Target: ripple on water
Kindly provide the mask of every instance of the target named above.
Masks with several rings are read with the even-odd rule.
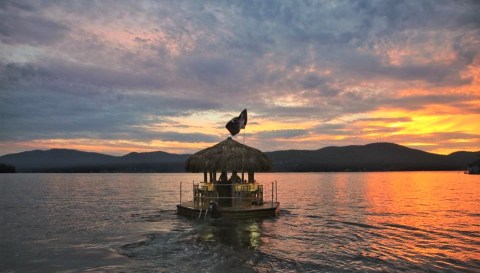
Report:
[[[133,259],[149,263],[153,267],[160,272],[199,272],[198,269],[202,272],[224,272],[228,269],[233,272],[255,272],[252,268],[256,263],[254,248],[258,246],[259,242],[255,242],[255,237],[251,235],[255,233],[255,226],[248,222],[240,224],[222,221],[193,221],[185,220],[192,224],[192,229],[174,228],[167,232],[145,234],[143,239],[135,242],[125,244],[119,248],[118,253]]]
[[[46,175],[18,176],[10,182],[3,182],[0,197],[4,225],[0,225],[0,243],[3,250],[0,259],[0,272],[60,272],[229,272],[480,272],[479,183],[462,174],[423,172],[403,173],[357,173],[259,174],[259,178],[279,178],[279,197],[283,208],[279,218],[239,222],[190,220],[177,216],[174,209],[177,202],[178,180],[189,181],[197,178],[196,174]]]

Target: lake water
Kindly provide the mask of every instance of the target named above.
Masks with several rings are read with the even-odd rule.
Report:
[[[480,272],[480,177],[456,172],[389,172],[383,173],[293,173],[259,174],[256,178],[265,182],[278,181],[278,196],[282,209],[279,217],[271,219],[234,221],[186,219],[175,214],[175,207],[179,199],[179,181],[190,187],[192,180],[202,178],[201,174],[0,174],[0,272],[277,272]]]

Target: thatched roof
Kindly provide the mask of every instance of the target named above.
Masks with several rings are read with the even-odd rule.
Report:
[[[211,147],[202,150],[190,156],[187,160],[185,164],[186,171],[194,172],[215,171],[242,171],[242,156],[243,158],[243,170],[256,172],[261,171],[269,171],[271,168],[271,161],[264,153],[256,149],[242,144],[229,137],[225,140]]]

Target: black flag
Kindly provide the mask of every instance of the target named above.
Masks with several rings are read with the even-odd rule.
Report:
[[[232,119],[226,124],[226,127],[232,136],[233,136],[239,133],[241,129],[244,129],[247,123],[247,109],[244,109],[240,114],[239,116]]]

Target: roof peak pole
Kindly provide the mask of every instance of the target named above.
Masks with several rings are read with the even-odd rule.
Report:
[[[241,117],[245,111],[245,114],[244,119],[240,128],[243,129],[243,144],[244,146],[242,148],[242,161],[241,159],[242,169],[241,181],[243,184],[244,180],[244,161],[245,143],[245,135],[247,120],[248,120],[247,107],[241,112],[240,117]]]
[[[241,114],[237,117],[232,118],[227,124],[226,127],[232,137],[237,134],[242,130],[240,129],[244,129],[244,133],[243,146],[241,144],[240,148],[242,149],[242,156],[241,160],[242,168],[242,182],[244,179],[244,161],[245,139],[245,131],[246,125],[248,121],[247,111],[247,107],[240,113]],[[234,167],[237,169],[237,166]],[[237,171],[239,170],[234,170]]]
[[[243,184],[244,178],[244,152],[245,148],[243,146],[242,148],[242,162],[241,160],[242,168],[242,174],[241,179]],[[243,130],[243,144],[245,147],[245,134],[246,126]]]

